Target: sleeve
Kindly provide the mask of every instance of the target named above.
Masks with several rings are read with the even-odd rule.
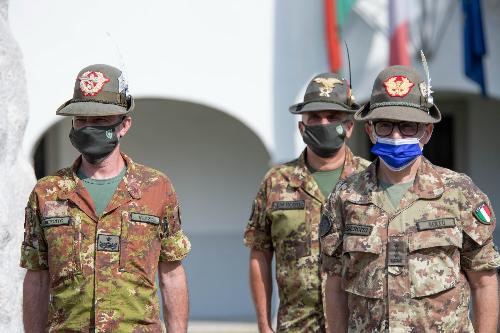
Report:
[[[167,190],[167,198],[162,219],[161,246],[159,261],[176,261],[184,259],[187,256],[191,249],[191,244],[189,240],[182,230],[180,208],[174,188],[169,183]]]
[[[327,275],[341,275],[342,267],[342,246],[341,246],[343,234],[342,204],[340,196],[340,190],[344,183],[341,181],[329,196],[325,203],[321,219],[320,226],[321,265],[322,269]]]
[[[464,239],[461,254],[461,265],[463,269],[475,271],[492,270],[500,266],[500,256],[494,243],[492,235],[496,225],[496,219],[489,200],[487,196],[483,193],[471,182],[470,188],[463,192],[466,197],[461,208],[461,221],[464,235]]]
[[[30,270],[48,270],[48,264],[47,245],[43,236],[38,210],[37,197],[35,191],[33,191],[30,196],[25,210],[24,237],[21,247],[21,251],[20,266]]]
[[[273,246],[271,236],[271,227],[270,222],[267,216],[266,202],[267,203],[266,179],[262,183],[258,193],[252,205],[251,214],[244,233],[244,243],[247,247],[259,250],[273,250]]]

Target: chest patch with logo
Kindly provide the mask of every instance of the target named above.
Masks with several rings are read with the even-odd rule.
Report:
[[[456,225],[455,220],[454,218],[440,218],[442,219],[438,219],[421,221],[416,222],[418,231],[422,231],[436,229],[444,228],[453,227]]]
[[[131,213],[131,220],[135,222],[140,222],[152,224],[157,225],[160,223],[160,218],[156,216],[152,215],[136,213]]]
[[[115,235],[99,234],[97,236],[97,251],[118,252],[119,252],[120,236]]]
[[[352,235],[367,236],[371,234],[373,228],[374,227],[369,225],[351,224],[347,224],[345,227],[344,233],[347,234]]]
[[[272,203],[272,210],[301,210],[305,208],[305,201],[303,200],[299,200],[295,201],[276,201]]]
[[[68,225],[70,224],[70,217],[68,216],[64,217],[56,217],[44,218],[41,223],[41,228],[57,226]]]
[[[487,224],[487,225],[491,224],[491,218],[492,214],[490,209],[488,205],[484,202],[482,202],[474,211],[473,213],[477,220],[478,219],[480,223]]]

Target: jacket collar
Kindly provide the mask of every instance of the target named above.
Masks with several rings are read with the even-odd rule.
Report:
[[[76,173],[80,166],[82,161],[81,154],[74,162],[71,167],[61,170],[59,174],[61,178],[58,182],[59,191],[58,198],[62,200],[71,200],[90,217],[97,221],[95,214],[95,208],[92,199],[81,180]],[[121,153],[127,168],[126,174],[123,179],[119,184],[118,187],[103,214],[112,210],[133,199],[140,199],[142,195],[141,184],[139,180],[141,179],[137,165],[126,155]],[[126,195],[117,196],[117,193],[126,193]]]
[[[306,165],[307,149],[304,149],[298,159],[294,169],[289,179],[289,186],[297,188],[302,188],[310,195],[319,201],[324,202],[325,198],[320,189],[313,176]],[[346,178],[350,175],[349,173],[350,167],[353,163],[354,156],[350,148],[346,145],[345,153],[345,157],[342,174],[341,173],[340,179],[342,180]]]
[[[408,205],[418,199],[433,199],[441,196],[445,189],[442,179],[439,173],[430,161],[428,161],[425,157],[421,157],[421,162],[418,169],[412,186],[403,199],[403,206]],[[369,166],[364,172],[360,173],[360,178],[357,180],[364,185],[360,186],[363,191],[356,192],[352,192],[348,195],[347,200],[362,204],[372,203],[378,205],[376,196],[381,190],[378,185],[377,170],[379,160],[377,159],[369,165]]]

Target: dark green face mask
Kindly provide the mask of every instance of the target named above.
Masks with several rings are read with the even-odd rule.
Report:
[[[341,147],[345,140],[346,134],[346,130],[342,122],[333,122],[327,125],[307,125],[303,123],[304,128],[303,139],[304,143],[317,155],[321,157],[326,158],[333,156]]]
[[[114,124],[103,126],[87,126],[77,129],[72,126],[69,136],[71,143],[85,158],[90,164],[98,164],[111,154],[118,144],[119,140],[116,134],[116,127],[122,123],[123,119]]]

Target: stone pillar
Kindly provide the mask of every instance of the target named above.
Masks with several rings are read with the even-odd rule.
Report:
[[[13,37],[8,22],[8,0],[0,0],[0,332],[23,332],[21,307],[22,299],[22,283],[25,272],[19,266],[20,248],[23,237],[24,209],[29,194],[36,181],[33,170],[30,164],[25,158],[21,150],[23,138],[29,114],[26,81],[21,51]]]

